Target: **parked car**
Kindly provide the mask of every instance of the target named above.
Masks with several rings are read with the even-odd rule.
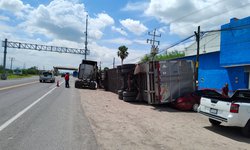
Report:
[[[178,98],[170,104],[174,107],[174,108],[185,111],[190,110],[197,111],[197,110],[199,106],[201,97],[224,97],[221,94],[216,91],[212,89],[201,89],[203,90],[198,90],[194,92],[186,94]]]
[[[214,126],[218,126],[222,123],[223,123],[228,126],[232,126],[241,127],[242,129],[242,134],[247,137],[250,137],[250,90],[248,89],[240,89],[242,90],[237,90],[233,95],[232,97],[228,98],[211,98],[203,97],[202,96],[200,105],[198,109],[198,112],[208,117],[210,123]]]
[[[42,72],[44,73],[40,74],[39,79],[40,82],[49,82],[54,83],[55,81],[55,77],[53,73],[51,72]]]

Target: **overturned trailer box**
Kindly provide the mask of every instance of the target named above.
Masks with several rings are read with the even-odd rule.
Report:
[[[135,69],[134,73],[137,77],[137,81],[139,94],[136,100],[142,100],[147,102],[150,104],[159,104],[168,103],[173,101],[177,98],[187,93],[195,91],[195,83],[194,74],[195,76],[194,62],[190,60],[172,60],[170,61],[153,61],[145,63],[138,64]]]

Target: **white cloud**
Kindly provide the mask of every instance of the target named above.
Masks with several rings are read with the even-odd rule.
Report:
[[[134,43],[142,45],[147,45],[149,44],[145,41],[147,40],[142,40],[136,39],[132,41],[134,42]]]
[[[83,42],[85,34],[86,13],[84,4],[77,3],[69,1],[61,0],[54,0],[48,6],[40,5],[39,4],[38,8],[33,10],[27,18],[28,18],[24,23],[20,24],[20,27],[24,28],[31,36],[37,34],[41,34],[46,36],[50,39],[58,38],[62,40],[68,40],[72,41]],[[94,18],[89,17],[89,30],[88,34],[89,38],[100,39],[103,35],[103,31],[107,26],[111,26],[114,22],[113,18],[108,15],[104,13],[100,13]]]
[[[135,34],[136,35],[140,35],[148,30],[149,29],[140,22],[141,21],[129,19],[124,19],[126,20],[120,20],[120,22],[122,25],[124,27],[130,31],[131,32]]]
[[[193,0],[167,0],[169,1],[161,0],[151,0],[149,6],[145,11],[146,15],[155,17],[157,19],[161,22],[165,24],[170,26],[170,34],[177,34],[183,36],[190,35],[188,34],[193,34],[193,31],[197,30],[197,26],[201,26],[202,30],[208,30],[212,28],[220,28],[220,25],[224,24],[228,22],[230,18],[236,17],[240,18],[249,16],[250,12],[248,11],[249,7],[248,7],[250,0],[243,0],[239,1],[231,0],[224,1],[212,0],[207,1]]]
[[[149,3],[147,2],[137,2],[131,3],[133,2],[128,2],[124,8],[122,8],[122,11],[142,11],[146,9],[148,7]]]
[[[28,4],[25,5],[21,0],[1,0],[0,3],[0,9],[9,11],[13,13],[18,17],[23,17],[28,11],[32,9],[32,7]]]
[[[10,21],[10,18],[6,16],[1,16],[0,14],[0,21]]]
[[[134,42],[125,38],[114,38],[116,39],[103,40],[106,42],[115,44],[126,45],[130,45]]]
[[[127,36],[126,30],[125,32],[123,28],[118,28],[114,26],[113,27],[112,25],[111,30],[119,33],[125,36]]]

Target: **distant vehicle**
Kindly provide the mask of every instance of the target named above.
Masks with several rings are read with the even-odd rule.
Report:
[[[61,77],[65,77],[65,73],[63,73],[62,72]]]
[[[217,126],[221,124],[222,122],[228,126],[233,126],[242,127],[242,132],[244,136],[250,137],[250,89],[245,89],[247,90],[237,90],[233,95],[231,98],[224,98],[216,97],[212,98],[204,97],[201,98],[200,105],[198,108],[198,112],[208,117],[210,122],[213,126]]]
[[[224,97],[221,94],[216,91],[212,89],[203,89],[201,90],[197,90],[197,91],[186,94],[176,99],[175,101],[171,102],[171,105],[175,108],[181,110],[186,111],[190,110],[197,111],[199,104],[200,106],[200,101],[201,97]]]
[[[95,61],[86,60],[82,60],[82,63],[79,65],[78,80],[75,81],[75,88],[85,88],[96,89],[97,87],[96,77],[97,73],[97,62]]]
[[[53,73],[51,72],[42,72],[42,74],[40,74],[39,79],[40,82],[49,82],[54,83],[55,82],[55,78]]]
[[[77,77],[78,76],[78,72],[76,71],[73,72],[73,77]]]
[[[22,70],[20,69],[15,69],[14,71],[13,69],[13,74],[17,75],[21,75],[22,74]]]

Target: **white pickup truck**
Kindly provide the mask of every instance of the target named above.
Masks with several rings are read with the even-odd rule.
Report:
[[[202,97],[200,101],[200,105],[198,108],[198,112],[210,118],[209,119],[209,120],[212,125],[217,126],[223,123],[228,126],[235,126],[242,127],[242,132],[244,136],[250,137],[250,90],[237,90],[233,95],[231,98],[210,98]]]

